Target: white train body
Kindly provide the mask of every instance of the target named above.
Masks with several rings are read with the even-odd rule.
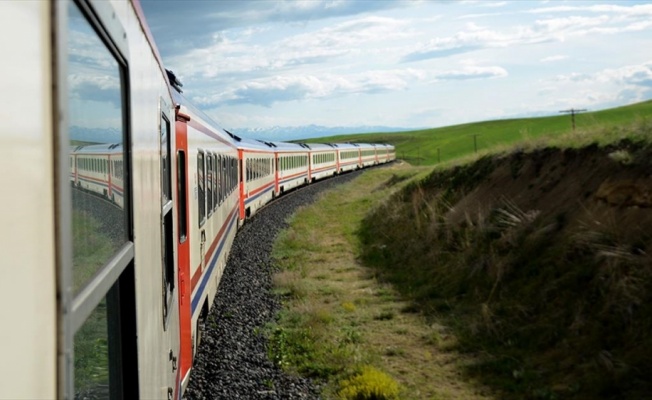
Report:
[[[0,86],[9,102],[3,106],[5,130],[0,137],[3,192],[0,202],[3,230],[1,243],[6,277],[0,284],[0,317],[3,322],[0,398],[21,399],[95,397],[159,399],[181,399],[205,319],[218,287],[238,226],[278,194],[334,174],[393,160],[393,147],[349,144],[307,145],[238,140],[190,104],[171,87],[137,0],[61,0],[0,2],[0,32],[6,39],[2,51],[12,56],[0,63]]]
[[[124,207],[124,170],[123,151],[122,144],[101,144],[99,145],[78,146],[71,150],[70,154],[71,166],[71,184],[76,187],[84,189],[101,195],[110,200],[120,207]]]
[[[335,145],[325,144],[308,144],[310,151],[310,180],[314,181],[335,175],[339,173],[338,168],[338,162],[337,151]]]
[[[275,155],[270,144],[254,140],[241,139],[238,143],[240,151],[240,157],[242,176],[241,207],[240,215],[243,219],[251,216],[260,208],[274,198],[276,194],[275,189],[276,170]]]
[[[277,160],[276,190],[277,194],[281,194],[309,182],[309,149],[302,145],[294,143],[286,143],[274,142],[274,149]]]
[[[366,144],[360,143],[356,145],[359,147],[360,155],[360,168],[371,166],[378,164],[378,160],[376,152],[376,146],[373,144]]]
[[[361,167],[360,160],[360,151],[358,146],[354,144],[350,144],[337,144],[338,150],[338,160],[339,168],[340,172],[344,172],[351,171],[355,170]]]

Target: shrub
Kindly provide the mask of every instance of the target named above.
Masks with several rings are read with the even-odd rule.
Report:
[[[388,375],[370,366],[364,366],[358,374],[349,379],[342,381],[339,396],[345,400],[389,400],[398,399],[399,389],[398,383]]]

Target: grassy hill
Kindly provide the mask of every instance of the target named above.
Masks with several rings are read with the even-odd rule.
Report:
[[[509,145],[521,141],[557,138],[572,131],[570,115],[561,114],[557,116],[535,118],[496,120],[429,129],[396,133],[379,133],[342,135],[308,140],[308,142],[352,142],[373,143],[384,142],[396,146],[397,157],[415,165],[433,165],[475,153],[476,147],[479,152],[492,148]],[[609,130],[652,115],[652,100],[646,102],[600,111],[576,114],[576,127],[578,131]]]
[[[274,279],[286,307],[272,338],[275,359],[287,368],[325,380],[324,398],[373,398],[342,395],[351,375],[362,378],[361,366],[371,365],[400,383],[400,399],[630,399],[650,398],[652,359],[652,175],[652,100],[628,106],[576,116],[577,131],[572,132],[570,116],[491,121],[411,132],[337,136],[313,141],[387,142],[396,145],[398,157],[420,167],[399,163],[367,171],[352,184],[333,192],[295,218],[274,248],[282,272]],[[474,148],[473,135],[477,135],[478,155]],[[436,165],[439,147],[442,165]]]
[[[631,113],[633,122],[624,120],[623,108],[599,113],[593,118],[600,127],[584,142],[593,144],[572,148],[563,145],[480,157],[474,162],[450,168],[436,168],[427,178],[415,181],[371,212],[360,226],[364,264],[377,269],[383,280],[390,282],[429,319],[447,325],[459,339],[459,350],[480,356],[465,370],[466,379],[478,379],[498,392],[501,399],[649,399],[652,388],[648,373],[652,367],[652,244],[652,124]],[[560,144],[574,143],[565,137]],[[647,102],[633,107],[650,106]]]

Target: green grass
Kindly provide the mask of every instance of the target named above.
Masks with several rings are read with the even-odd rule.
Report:
[[[477,393],[474,381],[456,382],[462,360],[468,359],[465,355],[438,352],[429,339],[433,328],[427,324],[403,302],[394,289],[376,280],[374,272],[359,264],[358,259],[362,251],[358,230],[361,222],[371,209],[383,203],[392,193],[409,184],[410,179],[423,179],[429,170],[397,163],[386,167],[367,170],[352,182],[325,193],[315,204],[300,210],[289,221],[290,227],[279,235],[274,248],[274,257],[281,271],[274,276],[275,290],[283,300],[284,308],[275,324],[267,328],[271,359],[288,371],[311,377],[323,382],[322,398],[391,399],[396,397],[408,399],[480,399],[485,397]]]
[[[106,300],[102,300],[83,325],[75,335],[74,342],[75,391],[81,395],[108,395],[109,372],[108,333],[107,321]],[[88,213],[74,209],[73,214],[73,292],[78,293],[93,277],[102,267],[115,250],[116,245],[109,237],[102,233],[103,229],[101,222],[94,218]]]
[[[472,123],[438,128],[394,133],[353,134],[306,140],[310,142],[337,142],[386,143],[396,146],[397,157],[415,165],[433,165],[475,154],[474,135],[476,135],[477,147],[478,152],[514,144],[518,142],[543,140],[547,141],[572,133],[570,115],[558,115],[548,117],[498,120]],[[634,121],[647,118],[652,114],[652,100],[631,105],[599,111],[576,114],[576,131],[591,132],[597,130],[606,131],[617,129]]]
[[[108,332],[107,321],[106,302],[104,299],[91,314],[79,331],[75,334],[74,347],[75,389],[76,393],[86,395],[90,393],[98,394],[101,393],[108,393],[109,377]]]
[[[395,134],[348,135],[313,140],[317,142],[387,142],[397,146],[397,156],[420,168],[401,165],[401,172],[378,178],[374,171],[365,172],[376,183],[363,179],[299,213],[276,245],[276,257],[283,270],[276,278],[277,291],[285,298],[285,310],[271,332],[273,358],[287,369],[325,380],[324,398],[337,398],[340,390],[367,364],[379,369],[400,382],[400,398],[431,398],[464,399],[493,397],[511,399],[542,399],[637,398],[651,390],[644,373],[652,367],[652,341],[647,333],[652,327],[652,317],[633,321],[631,312],[652,315],[651,229],[624,237],[627,225],[597,220],[590,226],[578,224],[571,212],[544,213],[519,207],[507,198],[483,212],[474,211],[452,224],[446,217],[461,207],[458,202],[481,185],[500,167],[514,181],[551,153],[562,155],[544,167],[546,175],[524,183],[515,196],[532,190],[544,197],[556,183],[554,169],[564,167],[578,156],[606,145],[603,157],[626,169],[651,170],[650,154],[637,149],[652,138],[651,101],[625,107],[576,116],[577,130],[570,130],[570,116],[494,121]],[[567,199],[573,212],[586,212],[577,197]],[[570,224],[575,228],[560,237],[552,233]],[[473,134],[478,134],[478,153],[473,148]],[[441,164],[437,164],[437,147],[441,153]]]
[[[77,210],[73,210],[73,293],[78,294],[81,290],[101,268],[111,255],[117,249],[117,244],[107,236],[102,234],[103,228],[102,223],[94,218],[90,214]]]

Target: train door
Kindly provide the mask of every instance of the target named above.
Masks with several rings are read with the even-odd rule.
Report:
[[[56,222],[57,244],[59,331],[59,398],[137,398],[139,394],[139,363],[137,352],[133,218],[133,209],[129,144],[131,140],[129,102],[129,83],[127,35],[108,2],[58,1],[52,3],[55,19],[57,55],[62,54],[55,66],[57,121],[55,136],[57,165],[55,169],[57,216]],[[124,202],[120,205],[108,202],[90,193],[70,186],[69,150],[77,145],[80,139],[100,143],[121,143],[123,161]],[[85,138],[79,137],[80,127],[84,127]]]
[[[163,348],[167,353],[168,368],[164,371],[169,374],[167,381],[174,382],[174,387],[168,387],[168,397],[173,396],[177,398],[180,388],[181,372],[179,368],[180,346],[180,329],[178,307],[180,296],[178,288],[178,278],[174,267],[178,261],[177,256],[178,250],[175,241],[175,219],[173,203],[174,199],[178,194],[174,194],[173,179],[173,163],[171,121],[170,114],[171,106],[164,98],[159,99],[159,121],[160,153],[159,160],[161,179],[161,217],[160,221],[161,227],[161,266],[160,271],[163,314],[163,341],[167,340],[167,346],[163,343]]]
[[[200,241],[200,251],[199,255],[200,265],[199,271],[206,271],[206,262],[205,258],[207,242],[206,244],[206,225],[208,213],[206,197],[207,193],[207,181],[206,158],[207,154],[202,150],[199,150],[197,154],[197,176],[198,192],[197,196],[198,202],[199,219]],[[200,333],[199,330],[195,332],[196,336]],[[198,342],[197,337],[196,340]]]
[[[177,163],[177,221],[178,226],[177,251],[179,294],[180,353],[180,374],[183,388],[187,384],[192,363],[192,335],[191,288],[190,249],[190,231],[188,227],[189,215],[188,164],[187,124],[189,117],[177,111],[175,131],[176,136],[175,140]]]

